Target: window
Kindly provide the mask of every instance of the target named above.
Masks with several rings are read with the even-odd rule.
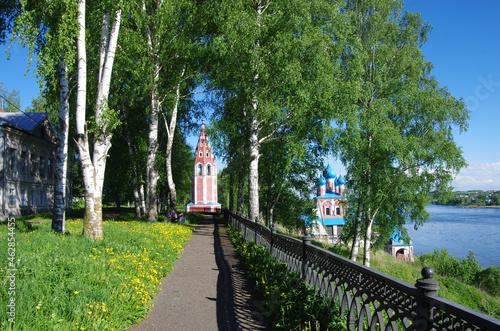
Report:
[[[199,154],[200,159],[203,155],[201,150],[199,153]]]
[[[39,165],[40,175],[42,178],[45,177],[46,173],[46,167],[45,160],[46,160],[45,156],[45,152],[42,151],[40,154],[39,161]]]
[[[211,168],[209,163],[207,166],[207,175],[211,175]]]
[[[209,151],[206,151],[206,156],[208,159],[209,155]]]
[[[53,168],[53,160],[52,158],[48,158],[47,163],[47,176],[48,178],[52,178],[54,173]]]
[[[37,162],[38,164],[37,156],[37,152],[36,148],[33,148],[30,153],[30,171],[32,175],[36,175],[37,169]]]
[[[325,207],[325,215],[330,215],[330,207]]]
[[[21,169],[20,169],[22,173],[26,173],[27,171],[27,151],[23,151],[25,150],[21,151],[20,161],[20,165]]]
[[[202,174],[202,166],[200,163],[198,166],[198,175],[201,176]]]
[[[28,205],[27,192],[26,188],[22,188],[21,191],[21,206],[26,206]]]
[[[30,206],[34,207],[35,205],[36,207],[36,192],[33,188],[30,192]]]
[[[45,190],[40,190],[39,193],[39,205],[41,206],[45,206],[46,202],[46,195]]]
[[[340,207],[336,207],[336,213],[337,215],[341,215],[341,208]]]
[[[16,149],[12,148],[9,148],[9,170],[12,171],[12,172],[16,170]]]
[[[14,188],[10,188],[9,191],[9,206],[16,206],[16,199],[15,190]]]

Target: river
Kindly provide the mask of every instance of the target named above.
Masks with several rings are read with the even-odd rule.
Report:
[[[436,247],[441,249],[446,248],[448,252],[458,258],[463,259],[467,257],[469,251],[473,251],[475,257],[480,265],[485,268],[495,265],[500,267],[500,208],[465,208],[449,206],[427,205],[426,209],[431,215],[424,225],[419,227],[417,231],[409,224],[406,225],[409,234],[413,240],[414,250],[414,255],[419,255],[433,252]]]

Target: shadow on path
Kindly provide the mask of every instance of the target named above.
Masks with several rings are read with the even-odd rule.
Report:
[[[206,215],[204,220],[197,225],[190,241],[186,244],[184,252],[175,263],[175,267],[158,288],[162,289],[153,300],[154,308],[148,313],[148,318],[137,324],[130,327],[130,331],[180,330],[184,331],[199,330],[218,330],[222,331],[231,330],[269,330],[267,322],[260,313],[259,306],[254,288],[254,282],[247,279],[244,267],[237,254],[227,234],[226,228],[216,216]]]
[[[255,298],[254,282],[247,279],[243,263],[240,260],[227,234],[225,226],[221,226],[218,219],[214,217],[214,248],[216,263],[219,270],[217,285],[217,319],[219,330],[268,330],[267,321],[257,308],[261,306]]]

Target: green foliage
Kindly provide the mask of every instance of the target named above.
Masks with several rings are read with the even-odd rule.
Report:
[[[439,274],[456,278],[467,284],[475,284],[477,276],[482,269],[475,258],[472,251],[469,252],[467,259],[460,260],[451,254],[448,253],[447,249],[435,249],[433,254],[425,254],[420,258],[422,263],[431,267]]]
[[[453,139],[453,126],[461,131],[466,129],[469,113],[463,100],[454,98],[446,88],[442,88],[431,73],[432,64],[426,61],[421,48],[427,39],[431,26],[421,18],[420,14],[405,12],[401,1],[395,0],[363,1],[348,1],[349,8],[346,12],[353,34],[348,36],[351,50],[345,57],[349,71],[344,77],[353,86],[344,96],[344,111],[337,120],[332,148],[347,168],[347,199],[351,207],[362,214],[355,222],[363,222],[361,236],[371,237],[370,228],[375,220],[381,232],[384,227],[386,233],[395,227],[404,225],[407,219],[419,226],[429,217],[424,207],[429,201],[429,191],[434,190],[441,193],[448,191],[453,172],[458,171],[466,164],[459,147]]]
[[[500,268],[496,266],[492,266],[479,272],[476,277],[476,282],[478,286],[486,291],[493,296],[500,297]]]
[[[189,224],[195,225],[200,223],[205,217],[205,215],[204,214],[196,213],[186,213],[185,215],[186,219],[186,223]]]
[[[0,81],[0,105],[3,105],[3,111],[6,112],[16,112],[21,110],[20,108],[21,106],[19,92],[18,90],[14,90],[8,91],[3,82]]]
[[[256,281],[256,288],[262,300],[263,313],[272,320],[274,328],[280,330],[336,330],[345,329],[345,320],[340,319],[340,311],[338,307],[332,307],[331,299],[322,297],[316,295],[314,289],[306,285],[297,274],[288,272],[286,264],[275,259],[264,247],[255,245],[254,241],[246,242],[242,236],[236,229],[229,227],[228,232],[242,260],[245,264],[248,275]]]
[[[0,312],[0,330],[123,330],[144,319],[150,310],[151,300],[156,294],[162,278],[168,274],[186,242],[192,233],[190,228],[172,224],[141,222],[129,218],[128,220],[102,222],[107,238],[96,241],[89,240],[80,235],[82,231],[82,220],[66,220],[67,235],[54,234],[49,223],[33,225],[29,232],[21,228],[21,224],[16,221],[15,238],[16,246],[15,255],[16,273],[15,291],[16,313],[15,324],[9,323],[6,308]],[[0,228],[0,242],[1,254],[0,277],[5,280],[7,275],[7,227],[3,225]],[[0,302],[9,302],[8,286],[1,286],[0,291]]]

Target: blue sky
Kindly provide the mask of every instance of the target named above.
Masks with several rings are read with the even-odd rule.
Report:
[[[432,24],[433,28],[427,44],[423,46],[423,52],[427,60],[434,64],[433,73],[442,86],[447,86],[452,95],[458,98],[462,97],[468,104],[471,111],[468,131],[461,134],[455,133],[455,140],[462,149],[469,166],[459,173],[452,184],[456,190],[471,190],[475,189],[488,190],[500,190],[500,21],[498,17],[500,10],[500,1],[496,0],[409,0],[405,2],[405,10],[421,13],[424,19]],[[31,73],[24,77],[27,66],[27,50],[15,45],[0,45],[0,79],[8,90],[20,90],[21,108],[25,109],[38,94],[39,86]],[[338,171],[344,172],[340,164],[332,159],[332,166]],[[11,47],[11,60],[7,61],[5,49]]]

